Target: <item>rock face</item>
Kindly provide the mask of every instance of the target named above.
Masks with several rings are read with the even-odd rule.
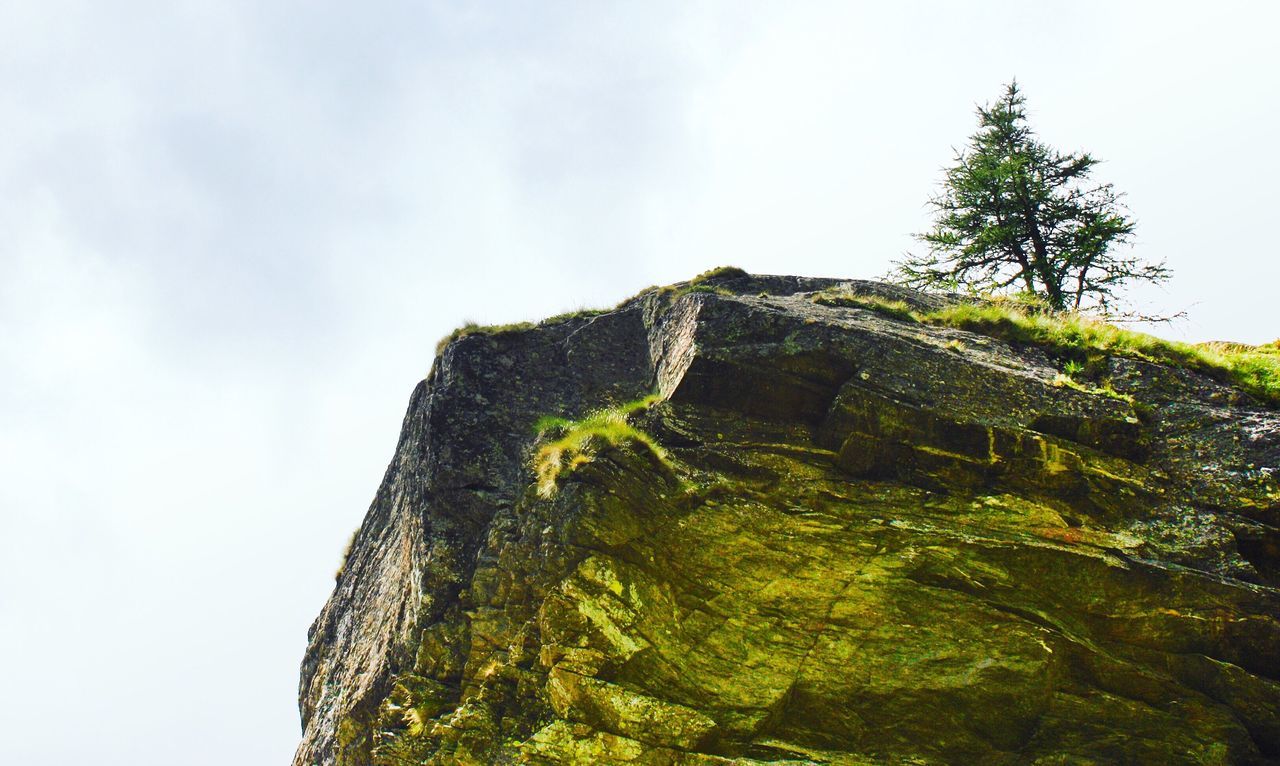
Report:
[[[728,274],[689,289],[650,291],[612,311],[513,330],[465,335],[448,344],[412,397],[396,453],[356,538],[331,598],[311,629],[299,693],[304,732],[294,766],[389,764],[1280,764],[1280,415],[1197,373],[1117,357],[1105,372],[1119,397],[1054,384],[1060,366],[1044,352],[961,331],[906,322],[865,308],[818,305],[811,295],[836,286],[927,307],[938,299],[872,283]],[[607,447],[562,478],[554,498],[538,496],[530,462],[539,415],[577,416],[657,391],[661,401],[635,420],[670,456],[666,465],[636,445]]]

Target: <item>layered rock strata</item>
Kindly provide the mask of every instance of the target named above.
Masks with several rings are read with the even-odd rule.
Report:
[[[500,332],[467,334],[448,344],[412,397],[393,460],[354,541],[333,595],[311,629],[299,690],[304,732],[294,766],[388,764],[1242,764],[1280,761],[1280,416],[1199,373],[1126,358],[1105,360],[1109,393],[1061,385],[1061,362],[1040,349],[894,318],[864,307],[821,305],[811,298],[832,287],[935,309],[940,299],[874,283],[730,275],[700,284],[646,293],[608,312]],[[562,478],[552,499],[537,494],[530,462],[540,415],[576,416],[655,392],[661,400],[635,421],[666,450],[666,462],[639,445],[606,446]]]

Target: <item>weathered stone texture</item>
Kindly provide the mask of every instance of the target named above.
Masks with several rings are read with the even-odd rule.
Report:
[[[816,305],[810,294],[844,282],[787,277],[737,277],[719,281],[720,292],[652,291],[611,312],[502,333],[466,335],[448,345],[412,398],[399,445],[330,600],[312,627],[299,690],[304,732],[294,766],[354,766],[374,763],[489,764],[1280,764],[1280,415],[1196,373],[1125,359],[1109,360],[1111,383],[1138,403],[1053,385],[1057,367],[1045,352],[959,331],[904,322],[862,308]],[[608,448],[567,477],[553,500],[536,496],[530,464],[534,421],[544,414],[577,415],[653,392],[663,397],[638,423],[670,452],[674,473],[637,448]],[[854,289],[933,308],[940,299],[873,283],[847,283]]]

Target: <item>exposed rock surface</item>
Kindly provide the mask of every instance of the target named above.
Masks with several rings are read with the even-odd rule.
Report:
[[[1280,415],[1199,374],[1132,360],[1111,359],[1110,381],[1137,403],[1053,384],[1059,366],[1043,352],[964,332],[904,322],[862,308],[816,305],[812,292],[842,284],[922,305],[939,300],[883,285],[797,278],[731,277],[713,282],[720,292],[650,291],[613,311],[452,341],[414,393],[394,459],[354,542],[334,594],[312,627],[301,679],[302,740],[294,765],[435,764],[1232,764],[1280,763]],[[553,500],[536,495],[530,463],[534,420],[549,413],[573,417],[656,391],[663,400],[637,422],[669,451],[673,467],[629,446],[604,450],[565,478]]]

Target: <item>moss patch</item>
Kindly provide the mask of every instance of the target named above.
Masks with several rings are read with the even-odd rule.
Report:
[[[401,674],[393,680],[392,690],[379,706],[376,724],[376,742],[373,752],[373,766],[416,766],[431,754],[434,743],[426,736],[429,723],[437,715],[453,706],[455,694],[445,686],[431,679],[411,674]]]

